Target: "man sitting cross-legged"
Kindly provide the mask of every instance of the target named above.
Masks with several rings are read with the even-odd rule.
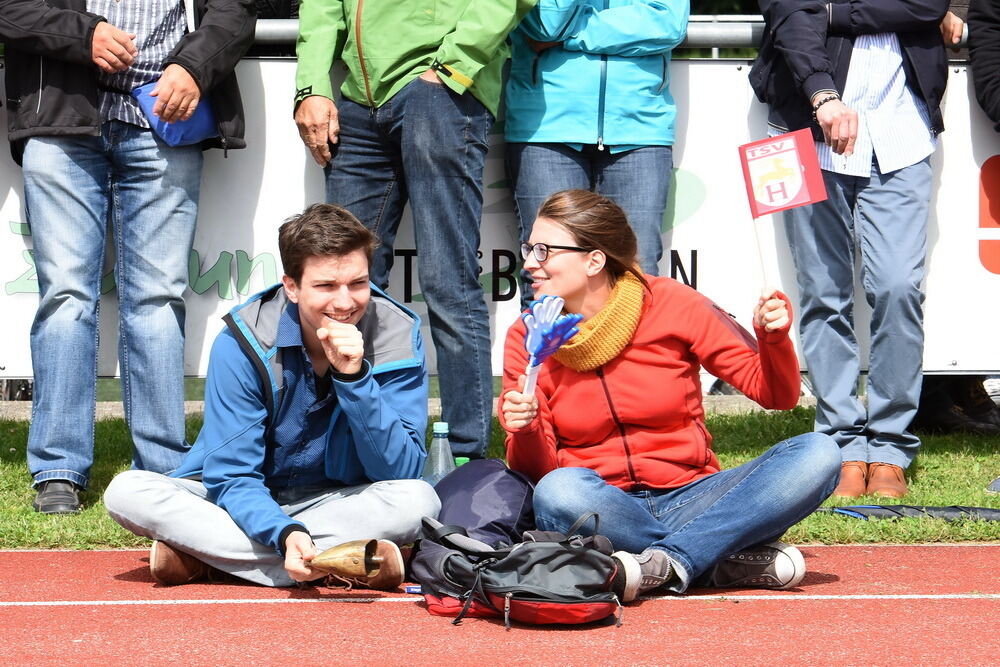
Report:
[[[377,538],[382,567],[371,578],[353,582],[369,587],[391,589],[402,583],[403,565],[398,546],[418,537],[421,516],[436,516],[440,506],[432,487],[417,479],[426,456],[423,444],[427,415],[427,376],[418,317],[369,284],[369,264],[377,239],[347,211],[334,205],[317,204],[280,226],[279,245],[284,272],[282,281],[229,312],[212,348],[206,382],[204,426],[190,453],[171,476],[136,470],[119,473],[103,496],[110,515],[129,531],[155,540],[149,557],[152,575],[159,584],[179,584],[207,577],[214,569],[265,585],[286,586],[323,577],[325,573],[309,564],[318,552],[347,541]]]

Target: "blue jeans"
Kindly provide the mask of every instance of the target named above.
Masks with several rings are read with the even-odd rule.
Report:
[[[796,269],[800,298],[800,329],[803,353],[817,401],[816,430],[832,436],[842,448],[843,460],[890,463],[906,468],[916,455],[920,442],[908,429],[919,403],[923,347],[922,282],[924,274],[929,200],[932,187],[932,172],[928,158],[914,165],[883,175],[874,164],[869,179],[822,171],[829,199],[820,203],[791,210],[785,213],[785,227]],[[855,237],[861,254],[862,283],[868,303],[872,306],[867,387],[867,412],[856,392],[862,360],[854,330],[854,293]]]
[[[515,207],[520,223],[521,241],[528,241],[537,210],[550,194],[567,189],[590,190],[614,200],[624,211],[638,239],[638,259],[644,272],[658,276],[658,265],[663,253],[661,230],[667,204],[672,172],[672,146],[648,146],[613,154],[608,150],[597,150],[596,146],[587,145],[580,152],[562,143],[508,143],[506,147],[506,166],[508,178],[514,191]],[[529,278],[522,272],[522,304],[526,307],[532,297]]]
[[[187,284],[188,259],[195,228],[202,159],[199,147],[168,148],[149,131],[116,121],[103,124],[101,136],[32,137],[26,143],[23,160],[26,217],[31,229],[40,298],[30,337],[34,382],[34,398],[27,453],[28,465],[36,485],[45,480],[68,480],[86,488],[93,459],[99,300],[107,234],[112,233],[119,307],[119,361],[125,413],[134,444],[133,468],[167,473],[177,467],[186,450],[183,401],[184,291]]]
[[[385,289],[393,261],[393,246],[405,203],[409,202],[413,215],[419,285],[428,309],[431,336],[436,348],[443,420],[449,422],[451,447],[455,455],[482,457],[489,440],[492,400],[489,317],[480,281],[478,257],[483,196],[482,180],[492,116],[471,94],[457,95],[445,86],[416,79],[376,110],[342,99],[339,105],[340,139],[327,170],[326,199],[347,208],[382,239],[372,265],[371,280]]]
[[[841,459],[837,446],[829,436],[811,432],[780,442],[759,457],[743,465],[707,476],[680,488],[665,490],[643,490],[628,492],[606,483],[593,469],[569,467],[551,471],[537,484],[533,500],[538,528],[565,532],[579,516],[592,511],[600,515],[599,533],[606,535],[617,549],[637,554],[650,547],[666,551],[678,577],[668,587],[675,592],[683,592],[720,560],[743,549],[779,538],[787,529],[814,511],[832,492],[838,482]]]

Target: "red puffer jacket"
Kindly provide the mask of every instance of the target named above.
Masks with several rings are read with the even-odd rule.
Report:
[[[595,371],[577,372],[550,358],[541,366],[536,393],[539,400],[539,414],[531,425],[506,436],[508,465],[536,481],[556,467],[584,467],[594,469],[609,483],[626,490],[679,487],[720,470],[705,424],[699,366],[729,383],[766,408],[789,409],[796,405],[800,388],[799,368],[787,327],[771,333],[757,328],[757,341],[720,308],[698,292],[669,278],[646,276],[651,289],[645,292],[642,316],[632,340],[616,358]],[[528,359],[523,344],[525,326],[520,319],[510,327],[506,339],[502,402],[504,393],[516,388],[518,376],[523,373]]]

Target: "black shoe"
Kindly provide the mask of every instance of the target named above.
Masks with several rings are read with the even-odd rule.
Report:
[[[716,379],[711,386],[708,392],[708,395],[743,395],[740,391],[731,385],[720,379]]]
[[[66,480],[48,480],[40,483],[37,488],[37,493],[33,505],[35,511],[46,514],[69,514],[79,512],[81,507],[78,495],[78,486]]]
[[[994,402],[985,389],[983,376],[970,376],[959,383],[956,391],[958,395],[954,397],[955,402],[968,417],[978,422],[987,424],[1000,428],[1000,408]]]

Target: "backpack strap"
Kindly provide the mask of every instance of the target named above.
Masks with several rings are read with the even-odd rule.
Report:
[[[599,534],[599,515],[595,512],[589,512],[578,518],[574,523],[566,532],[566,536],[570,538],[577,535],[580,528],[593,516],[594,524],[593,534],[595,535]]]
[[[447,547],[458,551],[464,554],[484,558],[497,558],[506,554],[508,550],[501,551],[494,549],[484,542],[468,537],[466,530],[460,526],[454,525],[444,525],[432,517],[423,517],[422,524],[425,538]]]
[[[440,542],[445,538],[452,535],[458,535],[468,537],[466,529],[457,525],[440,525],[436,527],[431,527],[426,531],[426,537],[434,541]]]

